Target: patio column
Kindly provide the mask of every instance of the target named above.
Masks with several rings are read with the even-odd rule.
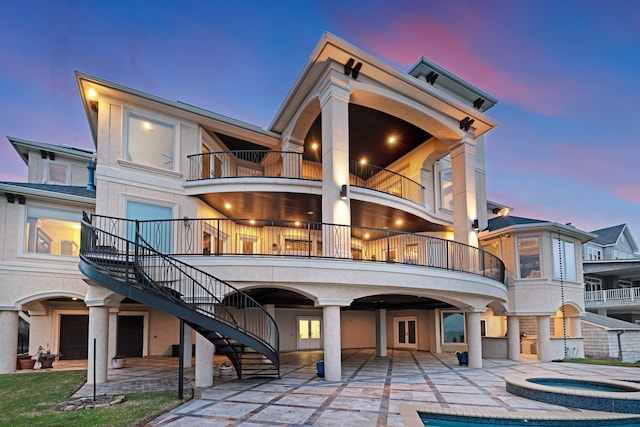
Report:
[[[91,384],[95,383],[98,384],[107,382],[108,357],[109,347],[108,349],[109,337],[109,307],[104,305],[97,305],[95,306],[89,306],[89,325],[88,360],[87,383]],[[94,349],[94,339],[95,341],[95,352]]]
[[[550,316],[536,316],[537,320],[538,346],[538,359],[543,362],[551,361],[550,336]]]
[[[108,349],[108,360],[110,360],[117,355],[117,350],[118,316],[119,310],[116,306],[116,308],[109,308],[109,318]]]
[[[581,320],[579,316],[567,317],[567,326],[568,330],[567,333],[568,337],[575,338],[582,338]]]
[[[386,317],[386,309],[377,309],[376,312],[376,357],[387,357],[387,340]]]
[[[183,354],[184,364],[183,366],[186,368],[192,367],[193,348],[192,343],[193,345],[193,339],[192,328],[185,323],[184,324],[184,350]]]
[[[16,368],[17,343],[18,339],[19,312],[15,310],[0,310],[0,330],[3,332],[0,335],[0,373],[6,373],[15,372]]]
[[[213,364],[214,350],[215,348],[213,344],[199,333],[196,333],[196,356],[195,379],[195,386],[199,388],[202,387],[208,387],[213,385],[214,366]]]
[[[322,222],[350,226],[351,222],[350,201],[348,196],[349,178],[349,131],[348,108],[350,92],[347,84],[339,73],[330,73],[321,84],[320,97],[322,119]],[[351,235],[349,227],[324,226],[323,231],[323,255],[331,257],[351,258]],[[347,197],[343,200],[340,195],[343,184],[347,189]]]
[[[520,325],[518,316],[509,315],[507,318],[507,326],[508,334],[507,332],[508,346],[508,359],[515,361],[519,361],[520,359],[521,348],[520,343]]]
[[[465,317],[466,319],[467,336],[468,350],[468,366],[471,368],[482,368],[482,348],[480,320],[480,312],[467,312]]]
[[[475,140],[469,137],[463,137],[457,146],[450,150],[452,165],[453,212],[454,240],[463,243],[473,246],[478,246],[478,241],[477,234],[472,227],[472,223],[475,219],[479,219],[478,214],[476,196],[476,180],[475,165],[476,151]]]
[[[324,334],[323,340],[324,348],[324,362],[325,380],[333,382],[341,381],[342,377],[341,364],[341,317],[339,305],[327,305],[323,307],[323,320],[324,326],[323,330]]]

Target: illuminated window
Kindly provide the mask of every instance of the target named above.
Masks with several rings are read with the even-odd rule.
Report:
[[[80,229],[81,213],[47,208],[35,206],[27,206],[27,215],[25,248],[26,252],[44,254],[70,256],[78,256],[79,245],[80,241]]]
[[[147,117],[128,111],[126,117],[125,159],[132,162],[163,169],[174,170],[175,166],[174,159],[175,155],[176,135],[176,124],[169,123]]]
[[[520,278],[533,278],[540,277],[539,237],[520,237],[518,240],[519,267]]]
[[[66,164],[55,163],[51,162],[47,162],[45,183],[50,184],[59,184],[64,185],[68,184],[68,168]]]
[[[417,264],[418,258],[418,245],[419,244],[416,243],[412,244],[408,244],[404,246],[404,262],[408,264]]]

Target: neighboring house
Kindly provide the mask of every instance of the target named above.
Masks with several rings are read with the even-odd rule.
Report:
[[[583,263],[585,291],[585,307],[589,311],[640,325],[640,254],[638,246],[626,223],[612,227],[591,231],[597,237],[583,246]]]
[[[66,148],[23,142],[29,169],[29,184],[3,183],[0,280],[0,373],[13,370],[20,319],[30,323],[30,350],[46,342],[63,354],[67,329],[82,324],[78,332],[88,343],[88,382],[105,382],[108,359],[117,352],[132,355],[169,355],[180,340],[180,319],[184,320],[187,357],[196,338],[196,386],[210,384],[212,348],[228,356],[241,376],[268,364],[277,376],[280,351],[324,349],[325,377],[331,381],[341,379],[341,348],[376,348],[377,356],[385,356],[387,347],[435,352],[469,351],[469,366],[481,367],[483,356],[519,359],[522,348],[544,360],[562,356],[568,345],[583,353],[578,317],[584,312],[580,263],[581,245],[594,236],[569,226],[502,216],[509,209],[486,200],[484,136],[498,124],[485,114],[498,100],[422,57],[406,73],[331,34],[324,35],[267,130],[182,103],[174,102],[81,73],[76,75],[96,151],[68,159],[72,181],[58,182]],[[75,180],[74,169],[95,161],[95,191],[90,182],[85,196],[68,194],[87,186]],[[83,233],[60,237],[33,223],[53,212],[58,223]],[[536,340],[523,348],[520,337],[524,330]],[[48,240],[51,253],[40,253],[36,245]],[[75,268],[79,246],[81,275]],[[53,176],[54,183],[34,191]],[[66,326],[66,316],[80,316]]]
[[[584,340],[585,357],[614,359],[625,362],[630,362],[634,363],[640,361],[640,326],[613,318],[592,313],[585,313],[582,319],[582,328]]]

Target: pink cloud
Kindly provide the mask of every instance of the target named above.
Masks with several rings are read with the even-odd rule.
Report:
[[[633,183],[614,187],[612,191],[617,196],[623,199],[640,205],[640,194],[639,190],[640,186],[640,182]]]

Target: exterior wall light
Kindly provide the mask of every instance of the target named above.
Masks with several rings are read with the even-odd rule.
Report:
[[[472,222],[472,226],[475,231],[478,232],[479,230],[479,223],[478,219],[474,219]]]
[[[346,184],[341,186],[340,194],[340,198],[343,200],[347,200],[348,196],[348,191],[347,186]]]

